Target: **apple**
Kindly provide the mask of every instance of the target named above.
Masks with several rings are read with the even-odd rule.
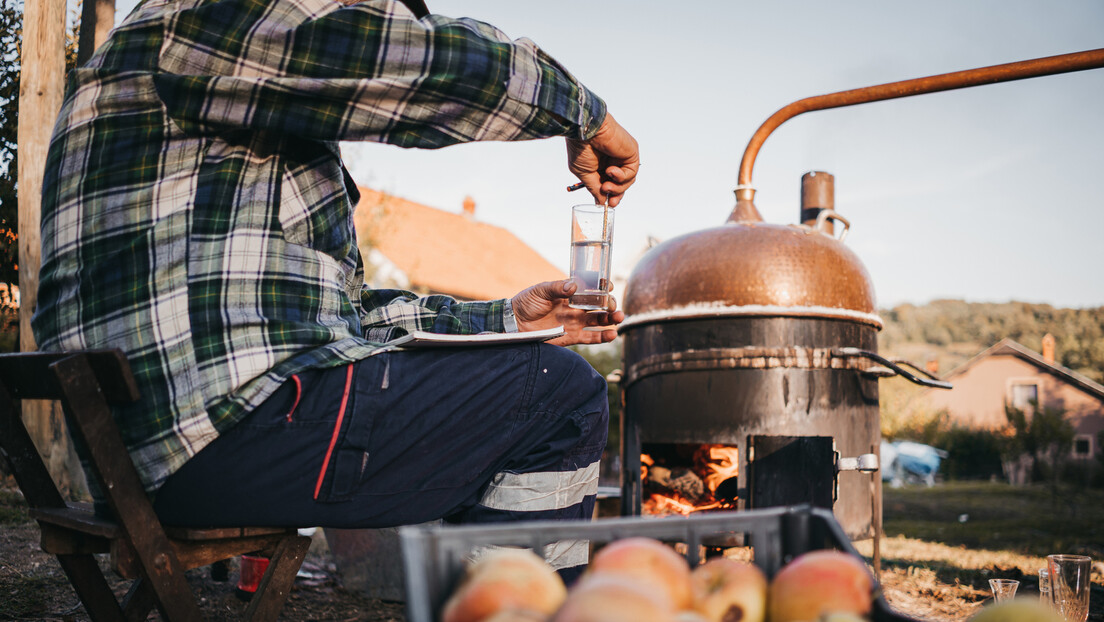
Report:
[[[703,615],[707,622],[763,622],[765,618],[768,582],[765,573],[755,565],[719,557],[710,560],[694,569],[691,574],[691,580],[694,608]]]
[[[594,575],[611,574],[629,578],[650,591],[665,594],[675,610],[689,609],[691,604],[690,569],[685,559],[671,548],[657,540],[641,537],[631,537],[614,541],[599,550],[592,558],[587,572]]]
[[[983,607],[977,614],[970,618],[970,622],[1062,622],[1062,617],[1050,608],[1037,600],[1029,597],[1024,597]]]
[[[494,614],[484,619],[480,622],[548,622],[550,618],[549,615],[529,609],[503,609]]]
[[[563,605],[553,618],[551,622],[677,622],[676,613],[665,593],[658,592],[646,584],[627,576],[614,574],[586,574],[570,591]]]
[[[771,582],[768,595],[768,618],[773,622],[792,622],[816,620],[823,615],[835,613],[850,613],[864,616],[870,612],[872,605],[873,580],[864,563],[854,556],[834,550],[819,550],[806,553],[797,557],[779,571]]]
[[[867,618],[853,613],[830,613],[823,616],[817,622],[867,622]]]
[[[502,611],[511,610],[529,610],[547,617],[558,609],[566,597],[566,589],[561,578],[542,558],[531,551],[523,549],[493,549],[482,556],[469,567],[461,584],[446,602],[442,615],[442,622],[479,622]]]

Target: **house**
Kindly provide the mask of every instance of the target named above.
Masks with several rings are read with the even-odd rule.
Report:
[[[1043,337],[1043,353],[1037,353],[1010,339],[1003,339],[952,371],[944,379],[955,385],[952,390],[934,390],[926,392],[925,403],[934,410],[945,410],[952,420],[963,426],[978,429],[996,429],[1007,425],[1005,404],[1030,412],[1033,402],[1045,408],[1061,409],[1076,431],[1071,457],[1085,459],[1104,452],[1098,436],[1104,429],[1104,386],[1055,362],[1055,338],[1049,334]]]
[[[360,186],[361,197],[354,214],[354,221],[361,250],[364,257],[367,282],[377,287],[396,287],[424,294],[444,294],[466,300],[486,300],[509,297],[531,285],[544,281],[567,278],[563,272],[506,229],[478,221],[475,217],[475,202],[469,197],[464,199],[462,212],[448,212]]]

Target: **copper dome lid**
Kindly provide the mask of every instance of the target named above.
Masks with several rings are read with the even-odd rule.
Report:
[[[635,267],[628,281],[623,307],[627,317],[621,328],[660,321],[712,317],[747,316],[820,317],[863,323],[880,329],[883,324],[877,313],[872,280],[859,258],[832,233],[830,218],[849,224],[828,207],[815,210],[819,214],[800,225],[779,225],[762,222],[753,206],[748,209],[739,204],[727,224],[676,237],[651,249]]]

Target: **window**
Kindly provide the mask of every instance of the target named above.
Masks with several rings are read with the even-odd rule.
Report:
[[[1093,451],[1092,437],[1088,435],[1078,435],[1074,438],[1073,449],[1073,456],[1076,458],[1091,458]]]
[[[1030,382],[1014,381],[1010,387],[1009,404],[1016,409],[1026,412],[1032,412],[1034,408],[1033,405],[1038,403],[1039,395],[1038,384],[1035,382]]]

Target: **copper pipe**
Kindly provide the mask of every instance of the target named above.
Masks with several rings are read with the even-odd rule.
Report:
[[[985,67],[860,88],[801,99],[778,110],[761,125],[752,137],[744,153],[739,170],[737,198],[751,201],[754,191],[751,187],[752,171],[757,154],[768,136],[784,122],[802,113],[929,93],[1104,67],[1104,48]]]

